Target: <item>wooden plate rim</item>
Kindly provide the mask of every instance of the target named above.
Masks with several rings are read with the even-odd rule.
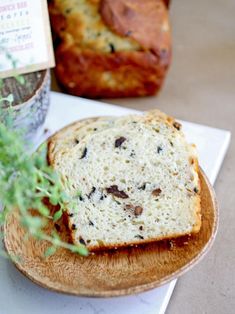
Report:
[[[68,291],[67,289],[63,289],[55,288],[48,283],[44,283],[36,279],[28,273],[25,270],[19,262],[13,260],[13,263],[18,270],[25,276],[33,282],[42,287],[52,291],[70,295],[85,297],[102,298],[123,296],[128,295],[135,294],[143,292],[159,287],[168,283],[173,280],[178,278],[189,270],[195,265],[203,259],[205,255],[209,252],[213,244],[218,230],[219,214],[218,202],[216,197],[215,192],[204,171],[199,166],[199,170],[201,175],[205,181],[213,204],[214,212],[214,221],[212,226],[211,235],[208,241],[205,245],[203,249],[189,262],[180,268],[176,271],[167,276],[162,279],[153,281],[153,282],[133,287],[115,290],[108,290],[100,292],[94,291],[91,294],[83,292],[78,292],[74,290]],[[6,239],[6,235],[4,232],[4,243],[6,251],[9,252]],[[6,222],[4,228],[6,228]]]

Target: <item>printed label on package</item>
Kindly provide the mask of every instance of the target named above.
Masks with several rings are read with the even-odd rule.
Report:
[[[54,57],[48,13],[46,0],[0,0],[0,78],[3,78],[44,69],[49,68],[54,66]]]

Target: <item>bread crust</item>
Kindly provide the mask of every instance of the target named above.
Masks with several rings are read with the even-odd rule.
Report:
[[[90,252],[98,252],[106,250],[122,248],[136,246],[152,243],[164,240],[168,240],[175,239],[188,235],[186,236],[192,236],[190,235],[197,232],[192,232],[189,234],[184,234],[186,233],[178,234],[172,234],[166,237],[160,237],[144,239],[133,241],[130,243],[123,242],[107,245],[98,245],[94,246],[87,244],[86,246]],[[75,234],[74,230],[71,230],[71,225],[69,221],[70,238],[72,243],[76,243],[75,238]]]
[[[198,233],[200,231],[201,225],[201,184],[199,178],[198,180],[198,190],[196,199],[195,204],[195,209],[196,207],[195,214],[195,218],[196,222],[193,228],[192,233]],[[194,162],[194,169],[197,174],[199,174],[199,165],[198,160],[197,158],[193,158]]]
[[[48,165],[52,165],[53,167],[54,161],[54,157],[56,145],[58,140],[62,137],[66,136],[66,132],[69,131],[69,132],[73,131],[74,132],[78,131],[81,127],[95,121],[99,119],[98,117],[91,117],[93,118],[88,118],[82,119],[66,126],[52,135],[47,141],[47,159]]]
[[[107,54],[96,52],[90,50],[82,51],[78,48],[74,46],[66,50],[61,46],[56,52],[57,66],[55,70],[57,78],[64,89],[71,94],[81,96],[92,98],[102,98],[142,96],[155,94],[162,86],[170,57],[165,55],[163,60],[149,51],[118,52],[113,54]]]
[[[130,243],[124,243],[126,242],[112,244],[98,245],[91,245],[87,244],[87,248],[91,251],[97,252],[99,251],[118,248],[131,246],[149,243],[157,241],[177,238],[182,236],[189,235],[199,232],[201,225],[201,200],[200,181],[198,178],[198,190],[196,194],[195,201],[195,223],[190,233],[186,234],[173,233],[170,235],[159,237],[144,239],[133,241]],[[53,166],[54,162],[54,150],[57,140],[64,137],[68,131],[74,130],[78,131],[81,127],[92,122],[100,120],[105,118],[109,119],[111,117],[95,117],[81,120],[67,126],[59,131],[49,138],[48,143],[48,149],[47,156],[49,165]],[[174,126],[177,121],[172,117],[167,115],[156,109],[147,113],[144,117],[147,124],[156,119],[161,120],[169,126],[176,132],[182,132]],[[75,235],[75,230],[73,230],[71,221],[67,213],[65,213],[65,220],[67,223],[68,228],[70,232],[70,239],[72,243],[76,244]],[[192,155],[189,159],[189,163],[194,164],[194,169],[197,174],[199,173],[199,166],[197,158]]]
[[[145,51],[151,51],[158,56],[160,56],[162,50],[167,50],[169,46],[170,40],[168,17],[167,11],[162,0],[149,0],[145,1],[141,0],[120,0],[116,1],[110,0],[101,0],[100,11],[103,20],[110,28],[114,32],[121,36],[131,38],[138,42]]]
[[[83,35],[83,26],[81,17],[78,12],[71,17],[66,17],[56,5],[55,1],[50,1],[49,5],[49,9],[55,47],[56,67],[55,71],[58,81],[64,90],[73,95],[82,96],[92,98],[103,98],[141,96],[152,95],[159,91],[163,83],[169,65],[171,60],[171,42],[169,24],[167,10],[162,0],[147,0],[145,4],[149,4],[155,8],[149,22],[145,12],[139,12],[137,22],[141,20],[141,28],[129,18],[122,19],[123,28],[121,30],[117,22],[121,16],[119,10],[112,21],[108,8],[116,3],[122,4],[121,0],[116,1],[89,1],[94,6],[100,5],[101,10],[102,22],[125,40],[132,40],[140,45],[140,49],[129,51],[120,51],[104,52],[99,50],[95,40],[89,47],[80,45],[79,40]],[[145,36],[151,28],[150,22],[155,19],[155,27],[151,32],[151,36]],[[130,26],[134,27],[135,31],[129,34],[127,30]],[[140,0],[134,0],[139,6]]]

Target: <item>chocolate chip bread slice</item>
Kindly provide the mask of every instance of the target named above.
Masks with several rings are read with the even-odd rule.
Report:
[[[65,189],[75,200],[73,207],[68,209],[68,222],[74,244],[83,243],[91,250],[125,246],[175,237],[198,232],[201,224],[200,211],[200,184],[198,176],[198,164],[195,146],[187,143],[181,130],[181,125],[172,118],[156,110],[142,115],[119,117],[108,117],[89,119],[78,122],[62,130],[50,139],[48,147],[48,161],[61,174],[65,184]]]

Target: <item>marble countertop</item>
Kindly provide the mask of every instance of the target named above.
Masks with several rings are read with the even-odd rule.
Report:
[[[181,119],[232,131],[232,140],[226,157],[216,182],[215,187],[220,208],[220,225],[216,241],[208,256],[198,265],[182,277],[178,281],[166,312],[168,314],[192,314],[205,313],[210,314],[233,313],[235,305],[235,273],[234,269],[235,253],[234,245],[235,225],[235,144],[233,140],[233,134],[235,130],[235,21],[234,17],[235,7],[235,0],[193,1],[183,0],[179,1],[173,1],[170,9],[173,38],[173,62],[162,92],[156,97],[133,99],[122,99],[108,100],[109,103],[117,104],[141,110],[145,110],[156,107]],[[59,89],[53,81],[53,90]]]

